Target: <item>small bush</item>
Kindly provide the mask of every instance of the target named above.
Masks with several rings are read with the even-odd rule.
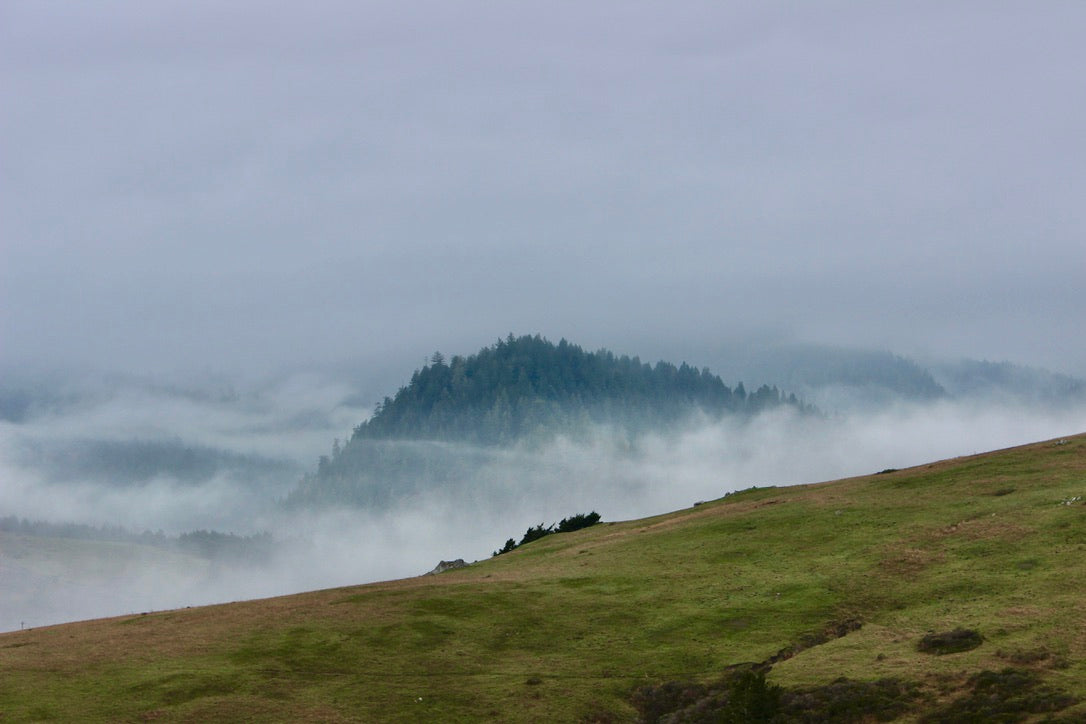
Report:
[[[493,552],[492,556],[497,556],[509,552],[513,550],[517,547],[516,541],[512,538],[506,540],[506,544],[500,549],[494,552]]]
[[[1028,665],[1037,664],[1048,659],[1053,655],[1045,647],[1029,650],[1018,650],[1010,652],[997,651],[998,657],[1007,659],[1015,664],[1024,665]]]
[[[527,529],[518,546],[521,546],[542,538],[554,532],[554,525],[545,528],[541,522],[539,525]]]
[[[1028,715],[1059,711],[1076,703],[1076,699],[1066,693],[1043,684],[1037,674],[1029,671],[1008,668],[998,672],[984,671],[969,678],[970,693],[953,701],[944,707],[920,720],[925,723],[962,722],[1014,722],[1024,720]]]
[[[891,721],[912,710],[922,695],[917,685],[894,679],[864,682],[839,678],[828,685],[790,690],[766,683],[764,670],[746,664],[710,687],[695,684],[671,682],[654,687],[641,687],[630,699],[641,715],[641,721],[671,724],[690,724],[708,722],[731,724],[761,722],[815,724],[838,722],[845,724],[852,722]]]
[[[564,519],[560,521],[557,527],[557,532],[570,532],[592,526],[599,522],[602,516],[594,511],[588,514],[578,514]]]
[[[983,637],[975,630],[958,628],[952,631],[940,633],[930,633],[924,636],[917,645],[918,651],[938,655],[942,655],[967,651],[979,647],[983,641]]]
[[[669,714],[692,705],[705,697],[708,690],[704,685],[686,682],[670,681],[656,686],[650,685],[637,688],[631,696],[631,702],[640,715],[643,722],[657,722]]]
[[[520,542],[516,543],[513,539],[508,539],[502,549],[493,552],[492,556],[497,556],[511,551],[518,547],[542,538],[553,533],[561,533],[570,532],[595,525],[601,521],[601,515],[594,511],[588,514],[577,514],[563,519],[557,524],[553,524],[545,527],[543,523],[527,529]]]
[[[826,685],[789,691],[784,694],[781,715],[781,721],[807,723],[830,722],[892,721],[910,710],[920,695],[916,685],[893,679],[884,679],[873,682],[864,682],[840,678]]]
[[[782,688],[778,685],[766,684],[764,672],[749,670],[741,673],[728,687],[728,696],[725,704],[721,709],[718,721],[739,724],[747,722],[771,722],[778,713],[781,707]]]
[[[720,682],[691,704],[681,706],[665,717],[644,720],[665,722],[669,724],[691,724],[711,721],[716,724],[745,724],[766,723],[780,721],[779,716],[781,707],[782,687],[765,682],[765,672],[751,668],[744,668],[733,673]]]

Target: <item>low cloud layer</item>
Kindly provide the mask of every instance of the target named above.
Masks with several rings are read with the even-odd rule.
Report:
[[[128,545],[108,556],[101,543],[73,543],[43,548],[41,539],[3,534],[0,561],[4,575],[0,629],[273,595],[422,574],[444,558],[481,559],[529,527],[595,509],[607,520],[629,519],[678,509],[746,487],[818,482],[1086,431],[1086,407],[1050,409],[1001,403],[936,401],[828,417],[810,417],[779,409],[748,420],[693,425],[684,432],[629,440],[604,429],[587,438],[555,440],[543,448],[516,448],[488,457],[468,490],[431,490],[377,512],[343,508],[313,512],[285,510],[275,503],[330,446],[329,440],[360,419],[360,408],[342,404],[353,397],[349,387],[312,377],[291,379],[257,393],[216,398],[147,391],[139,385],[0,427],[0,515],[59,522],[122,526],[132,532],[162,530],[171,535],[204,528],[243,534],[269,532],[277,543],[260,562],[209,561],[178,550]],[[139,421],[157,421],[142,432],[144,441],[156,432],[183,446],[217,441],[220,455],[258,455],[282,461],[279,472],[254,478],[231,469],[213,470],[202,479],[183,479],[164,473],[115,485],[93,470],[69,470],[69,479],[59,479],[48,456],[63,453],[64,441],[127,440]],[[45,457],[27,457],[28,445]]]
[[[481,469],[472,491],[416,498],[384,512],[285,513],[275,502],[435,349],[465,355],[513,331],[723,370],[746,347],[815,343],[1020,363],[1086,377],[1086,337],[1080,333],[1086,228],[1082,69],[1086,5],[922,1],[905,4],[645,3],[342,2],[286,3],[179,1],[70,4],[9,0],[0,4],[0,86],[15,102],[0,104],[0,341],[0,515],[178,533],[201,528],[273,535],[285,545],[263,568],[245,570],[151,549],[111,559],[93,546],[45,551],[3,533],[0,542],[0,628],[417,574],[445,557],[481,558],[528,526],[595,509],[610,520],[662,512],[748,486],[812,482],[1086,430],[1078,402],[1049,411],[1035,401],[1064,396],[1065,379],[1004,400],[892,406],[884,389],[795,389],[831,413],[827,420],[767,414],[740,425],[702,425],[678,437],[641,439],[633,449],[608,435],[501,454]],[[789,385],[753,358],[725,372],[725,380]]]

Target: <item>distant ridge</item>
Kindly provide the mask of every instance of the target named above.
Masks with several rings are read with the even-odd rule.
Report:
[[[730,379],[771,380],[827,412],[846,410],[865,410],[906,402],[920,403],[963,400],[1046,406],[1078,405],[1086,399],[1086,381],[1072,376],[1018,364],[964,359],[955,361],[937,358],[913,359],[887,351],[797,343],[768,346],[731,344],[716,350],[698,352],[698,359],[707,359],[716,372]]]

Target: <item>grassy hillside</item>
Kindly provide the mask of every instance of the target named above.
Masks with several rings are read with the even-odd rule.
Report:
[[[911,721],[993,720],[1003,706],[1006,720],[1083,720],[1086,709],[1086,435],[818,485],[750,490],[656,518],[608,524],[545,538],[505,555],[445,574],[265,600],[102,620],[0,635],[0,718],[6,721],[205,721],[211,719],[355,721],[485,720],[628,721],[669,698],[700,707],[724,690],[711,686],[736,664],[755,661],[791,699],[829,710],[868,697],[868,708]],[[926,636],[961,629],[977,633],[980,646],[942,655],[919,649]],[[494,531],[495,546],[517,531]]]

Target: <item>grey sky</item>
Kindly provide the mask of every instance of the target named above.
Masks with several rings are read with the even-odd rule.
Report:
[[[415,362],[428,350],[468,353],[508,332],[532,332],[649,356],[754,333],[779,338],[1016,361],[1086,375],[1086,338],[1080,333],[1086,274],[1085,3],[1037,3],[499,2],[60,2],[5,0],[0,15],[0,365],[80,365],[146,371],[204,368],[243,371],[402,355]]]

